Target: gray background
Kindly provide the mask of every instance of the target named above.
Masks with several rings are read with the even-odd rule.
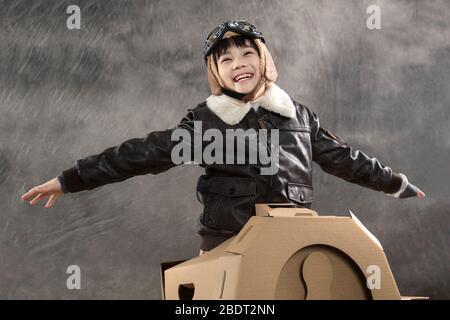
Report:
[[[196,234],[196,220],[202,209],[195,196],[196,180],[203,170],[193,165],[177,167],[163,174],[142,176],[86,192],[63,196],[52,209],[43,209],[44,202],[32,207],[19,196],[33,186],[47,181],[74,164],[75,160],[152,131],[172,127],[182,118],[186,110],[205,100],[209,93],[201,52],[205,36],[215,25],[226,19],[249,19],[263,32],[279,72],[277,84],[297,100],[307,105],[320,116],[322,125],[353,145],[407,176],[427,194],[426,199],[398,200],[325,174],[315,165],[315,209],[322,214],[345,215],[350,208],[382,243],[402,294],[450,298],[449,209],[448,188],[450,149],[450,58],[450,1],[444,1],[132,1],[1,1],[0,8],[0,299],[73,299],[79,298],[160,299],[159,262],[192,258],[198,252],[199,238]],[[69,31],[66,27],[67,4],[80,4],[82,29]],[[366,25],[366,7],[375,3],[381,7],[381,30],[367,30]],[[66,289],[66,268],[73,264],[81,266],[81,290]]]

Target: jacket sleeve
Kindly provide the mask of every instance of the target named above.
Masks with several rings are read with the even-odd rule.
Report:
[[[389,194],[394,193],[400,189],[402,182],[402,177],[398,174],[393,172],[391,168],[383,165],[375,158],[370,157],[363,152],[352,147],[340,138],[321,126],[317,115],[309,110],[305,107],[308,113],[311,129],[312,156],[314,161],[326,172],[353,183],[378,191],[382,191]]]
[[[137,175],[152,174],[158,174],[167,170],[177,165],[171,159],[172,148],[180,141],[171,141],[172,133],[175,129],[185,128],[192,135],[194,131],[194,113],[190,109],[186,116],[173,128],[161,131],[155,131],[148,133],[144,138],[134,138],[126,141],[117,146],[108,148],[99,154],[93,155],[77,160],[74,167],[64,171],[62,175],[66,191],[69,192],[76,192],[84,190],[90,190],[103,185],[122,181]]]

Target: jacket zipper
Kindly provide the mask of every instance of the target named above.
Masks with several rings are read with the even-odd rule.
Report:
[[[258,118],[258,122],[261,129],[266,129],[266,125],[264,121],[264,119],[260,118]]]
[[[279,131],[287,131],[304,132],[311,132],[311,129],[308,127],[295,127],[291,128],[278,128]]]
[[[273,175],[272,174],[269,178],[268,189],[267,197],[267,201],[270,202],[271,192]],[[259,125],[260,129],[267,129],[266,123],[262,117],[261,118],[257,116],[257,118]],[[270,158],[272,159],[272,154],[271,147],[267,139],[265,142],[265,143],[268,149]],[[269,134],[269,132],[267,135],[268,138]]]

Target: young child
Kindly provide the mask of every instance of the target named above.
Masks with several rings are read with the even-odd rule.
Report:
[[[350,146],[344,141],[321,126],[317,115],[302,104],[291,99],[288,94],[276,85],[277,71],[262,34],[245,20],[223,22],[208,35],[203,52],[207,68],[208,80],[212,95],[193,109],[189,109],[187,115],[172,129],[151,132],[143,138],[128,140],[117,146],[109,148],[100,153],[76,161],[75,166],[65,171],[59,176],[26,192],[21,198],[34,204],[50,195],[45,207],[51,207],[62,194],[90,190],[103,185],[121,181],[137,175],[161,173],[177,165],[172,158],[172,151],[178,142],[171,139],[174,130],[185,129],[193,136],[199,131],[194,122],[201,123],[201,134],[210,129],[217,129],[224,134],[228,130],[277,130],[279,147],[271,152],[276,152],[277,170],[272,174],[262,174],[267,166],[260,163],[199,163],[206,170],[197,183],[197,198],[204,206],[204,211],[199,218],[201,242],[200,250],[209,251],[240,231],[251,216],[255,214],[255,203],[287,203],[310,208],[313,200],[312,173],[312,161],[316,162],[326,172],[356,184],[400,198],[416,196],[422,199],[426,195],[410,182],[404,174],[395,173],[377,160]]]

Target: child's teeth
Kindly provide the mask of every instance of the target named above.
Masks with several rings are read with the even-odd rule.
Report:
[[[253,76],[249,74],[245,75],[244,77],[240,78],[237,80],[235,81],[239,82],[243,80],[249,79]]]

